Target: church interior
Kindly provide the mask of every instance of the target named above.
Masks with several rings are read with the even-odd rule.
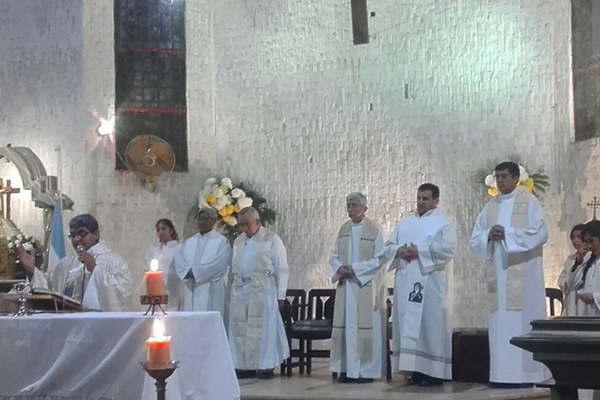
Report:
[[[142,313],[146,307],[139,304],[148,265],[145,250],[156,241],[156,220],[171,219],[182,241],[196,233],[195,213],[204,196],[208,178],[230,178],[234,185],[263,198],[265,210],[275,212],[268,228],[277,234],[285,246],[289,268],[288,289],[332,289],[330,258],[340,225],[347,220],[346,194],[359,191],[368,197],[368,217],[380,225],[386,241],[398,220],[415,211],[417,187],[428,181],[440,187],[439,208],[454,220],[457,246],[447,276],[447,310],[452,331],[485,332],[488,322],[485,270],[469,244],[476,217],[497,189],[488,179],[499,162],[510,160],[522,167],[520,185],[529,186],[541,205],[548,238],[543,247],[544,287],[557,288],[564,261],[573,251],[569,237],[572,226],[596,219],[600,193],[600,1],[589,0],[0,0],[0,236],[0,290],[6,292],[24,275],[14,263],[6,239],[19,233],[36,238],[44,251],[39,258],[47,267],[54,203],[61,202],[66,255],[77,256],[67,237],[71,218],[90,213],[98,220],[102,239],[127,262],[133,286],[129,310]],[[367,385],[341,385],[332,380],[326,358],[315,358],[311,376],[294,367],[271,380],[239,379],[240,399],[551,399],[550,386],[501,390],[479,382],[447,382],[440,388],[413,388],[399,374]],[[143,331],[118,342],[140,340],[128,363],[141,378],[138,356],[143,358]],[[127,375],[112,382],[82,379],[77,389],[124,384]],[[190,377],[183,373],[187,355],[182,355],[177,376],[168,379],[167,391]],[[146,379],[142,397],[88,397],[92,399],[154,398],[153,380]],[[200,389],[181,394],[181,399],[208,399]],[[28,357],[20,350],[14,362],[29,371]],[[66,360],[66,369],[51,378],[60,383],[61,375],[75,373]],[[49,385],[44,393],[68,395]],[[315,349],[327,349],[327,341],[315,341]],[[13,345],[0,337],[2,351]],[[185,337],[184,322],[174,330]],[[226,341],[214,346],[227,349]]]

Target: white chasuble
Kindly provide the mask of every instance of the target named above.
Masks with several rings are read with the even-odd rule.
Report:
[[[176,254],[179,250],[180,245],[178,241],[174,240],[165,243],[155,243],[148,248],[145,255],[145,264],[148,269],[152,260],[157,260],[158,264],[158,269],[163,272],[163,278],[165,285],[168,298],[167,310],[176,311],[180,309],[181,295],[181,282],[175,270],[174,262]]]
[[[234,241],[231,271],[228,336],[233,361],[236,369],[247,370],[269,369],[274,368],[289,357],[289,349],[285,330],[278,306],[278,299],[285,300],[289,273],[285,248],[279,236],[261,226],[259,231],[249,239],[244,233]]]
[[[393,312],[393,359],[392,367],[394,372],[403,371],[418,372],[441,379],[452,379],[451,342],[451,326],[447,309],[447,280],[446,269],[454,254],[456,243],[456,232],[454,223],[440,210],[435,208],[420,216],[416,214],[410,215],[397,222],[395,229],[386,245],[386,258],[394,258],[390,266],[395,272],[395,278]],[[395,256],[399,248],[405,246],[417,246],[418,258],[409,262]]]
[[[49,266],[46,273],[35,267],[31,282],[32,288],[38,288],[47,289],[53,292],[62,293],[72,298],[72,293],[65,292],[65,289],[69,272],[81,264],[76,256],[66,256],[59,261],[53,268]]]
[[[385,271],[382,267],[383,241],[380,227],[371,220],[365,217],[361,222],[356,224],[349,221],[342,225],[338,233],[336,244],[330,258],[332,281],[337,283],[331,345],[330,366],[331,372],[344,373],[350,378],[381,378],[384,373],[385,348],[384,344],[386,319],[385,314]],[[340,281],[337,272],[342,265],[351,266],[356,278]]]
[[[197,234],[187,239],[181,246],[175,258],[175,269],[178,276],[183,283],[182,310],[187,311],[219,311],[226,322],[227,321],[225,305],[226,293],[226,275],[231,262],[232,251],[228,241],[225,237],[216,231],[213,230],[205,234]]]
[[[95,258],[96,264],[92,274],[81,264],[70,271],[67,280],[65,292],[70,292],[75,299],[82,300],[82,305],[87,309],[106,311],[126,311],[131,305],[132,286],[128,266],[122,257],[112,251],[103,240],[86,250]]]
[[[512,193],[498,196],[488,202],[477,218],[471,239],[471,246],[474,252],[486,261],[486,270],[488,297],[491,313],[489,319],[490,365],[490,381],[501,383],[536,383],[547,379],[551,376],[549,370],[542,364],[533,360],[532,353],[523,350],[509,343],[512,337],[522,335],[531,330],[530,322],[535,319],[546,319],[545,293],[542,256],[542,247],[548,237],[539,202],[535,197],[518,186]],[[490,230],[496,224],[504,227],[506,239],[498,241],[487,240]]]

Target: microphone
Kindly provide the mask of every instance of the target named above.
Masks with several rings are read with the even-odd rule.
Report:
[[[85,292],[85,272],[86,268],[84,263],[82,266],[82,272],[81,297],[80,301],[83,302],[83,296]],[[78,259],[81,255],[85,250],[84,246],[80,244],[76,246],[76,252],[78,257]]]

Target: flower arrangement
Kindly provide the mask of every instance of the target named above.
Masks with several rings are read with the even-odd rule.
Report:
[[[262,223],[266,225],[274,223],[276,218],[276,212],[266,205],[266,199],[258,193],[242,183],[235,185],[229,177],[225,177],[219,180],[216,178],[212,177],[207,179],[202,190],[199,195],[199,201],[198,208],[205,207],[212,207],[217,211],[219,218],[217,222],[217,227],[231,242],[240,234],[236,227],[238,222],[237,217],[240,211],[248,207],[252,206],[258,211]]]
[[[31,236],[26,236],[21,233],[4,238],[6,239],[8,249],[11,256],[17,256],[17,247],[23,247],[25,251],[31,253],[36,251],[39,246],[36,240]],[[18,259],[16,262],[18,263]]]
[[[520,173],[519,182],[519,186],[523,188],[537,197],[539,197],[540,193],[544,193],[549,186],[549,178],[541,169],[531,175],[524,166],[519,162],[515,161],[519,166]],[[496,197],[499,193],[496,183],[496,181],[493,171],[491,174],[485,175],[484,183],[487,188],[487,194],[491,197]]]

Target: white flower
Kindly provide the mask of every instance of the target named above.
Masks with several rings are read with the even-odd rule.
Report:
[[[205,183],[205,187],[209,186],[209,187],[213,185],[217,182],[217,179],[213,177],[209,178],[208,178]]]
[[[212,206],[217,210],[221,210],[221,209],[229,204],[227,198],[223,196],[219,198],[218,198],[217,202]]]
[[[27,242],[23,244],[23,247],[25,251],[30,252],[34,250],[34,246],[29,242]]]
[[[529,179],[529,175],[528,173],[522,165],[519,165],[519,170],[520,176],[519,181],[522,183],[528,180]]]
[[[229,217],[224,218],[224,222],[228,225],[233,226],[237,225],[238,222],[236,218],[232,216],[227,216]]]
[[[224,196],[224,194],[222,190],[218,187],[212,191],[212,194],[218,199],[223,198]]]
[[[20,241],[24,239],[24,236],[21,234],[19,234],[15,237]]]
[[[21,245],[21,241],[20,240],[16,240],[12,243],[16,246],[17,246],[17,247]]]
[[[238,188],[236,188],[231,191],[231,196],[235,199],[242,198],[246,196],[245,192],[242,190]]]
[[[199,208],[207,207],[211,207],[210,206],[206,201],[203,195],[200,196],[199,204]]]
[[[15,247],[14,243],[10,242],[9,242],[7,246],[8,246],[9,249],[13,249],[11,248]]]
[[[253,202],[252,198],[247,197],[243,197],[243,198],[238,199],[237,204],[241,210],[248,207],[252,206]]]
[[[228,189],[232,189],[233,187],[233,185],[231,179],[227,177],[224,177],[221,181],[221,185],[227,187]]]
[[[485,185],[489,187],[495,187],[496,185],[496,181],[494,175],[490,174],[486,176],[485,181]]]

